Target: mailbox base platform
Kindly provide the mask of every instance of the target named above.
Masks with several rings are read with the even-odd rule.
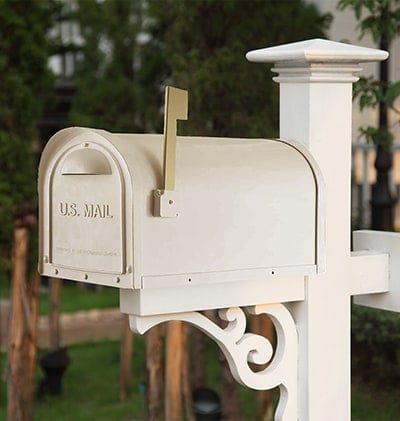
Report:
[[[152,288],[145,288],[137,290],[129,289],[120,289],[120,306],[121,312],[132,315],[144,316],[206,310],[262,304],[267,296],[270,303],[300,301],[304,300],[305,294],[304,277],[299,276],[265,279],[258,281],[235,282],[198,285],[184,287]]]

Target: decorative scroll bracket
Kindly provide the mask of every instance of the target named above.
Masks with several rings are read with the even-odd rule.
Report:
[[[274,354],[272,345],[268,339],[259,335],[245,332],[246,326],[246,316],[244,310],[238,307],[219,310],[219,317],[229,323],[226,327],[222,328],[200,312],[190,312],[148,316],[140,316],[130,315],[130,326],[132,330],[142,334],[159,323],[175,320],[185,321],[193,325],[217,342],[227,359],[232,373],[238,382],[248,387],[258,390],[267,390],[279,386],[281,395],[278,407],[275,414],[275,420],[289,421],[297,418],[297,355],[298,343],[296,326],[290,313],[283,304],[268,304],[245,307],[246,313],[256,315],[265,314],[270,317],[276,330],[277,338],[277,346]],[[270,363],[265,369],[255,372],[249,367],[249,362],[260,365]]]

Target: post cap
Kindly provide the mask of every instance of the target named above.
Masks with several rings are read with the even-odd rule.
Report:
[[[254,62],[263,62],[267,63],[288,62],[329,63],[355,63],[381,61],[388,58],[389,53],[382,50],[357,46],[345,43],[331,41],[323,39],[312,39],[304,41],[291,43],[273,47],[260,49],[249,51],[246,55],[247,60]]]

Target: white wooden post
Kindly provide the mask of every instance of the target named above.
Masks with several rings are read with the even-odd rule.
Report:
[[[280,387],[281,397],[275,416],[277,421],[345,421],[350,419],[350,296],[357,295],[358,304],[400,311],[400,234],[359,232],[354,237],[355,253],[350,253],[350,217],[352,85],[362,62],[384,60],[387,52],[317,39],[249,52],[247,57],[250,61],[275,63],[276,82],[280,83],[280,134],[285,141],[263,140],[181,138],[179,177],[184,212],[177,214],[175,200],[160,201],[156,218],[146,206],[150,192],[158,185],[161,159],[157,162],[162,136],[122,135],[81,128],[65,129],[50,141],[42,157],[39,175],[40,209],[40,270],[43,274],[119,287],[121,310],[130,315],[130,328],[141,333],[162,322],[180,320],[193,324],[216,341],[224,352],[236,380],[259,391]],[[270,315],[277,333],[277,346],[275,353],[268,339],[246,331],[246,313]],[[218,308],[220,318],[228,323],[224,329],[199,311]],[[261,371],[253,371],[248,362],[260,365],[271,363]],[[218,195],[204,179],[205,174],[218,186]],[[202,245],[198,254],[188,244]],[[247,165],[240,166],[245,152]],[[236,206],[239,197],[246,206]],[[271,189],[257,191],[254,186]],[[198,160],[200,143],[202,160]],[[98,229],[93,231],[95,217]]]
[[[273,79],[280,84],[280,136],[285,139],[294,139],[306,145],[319,165],[326,184],[326,259],[326,273],[306,278],[306,300],[293,305],[292,312],[298,328],[299,340],[299,420],[320,421],[334,421],[350,419],[350,305],[349,282],[350,246],[350,212],[352,85],[358,78],[354,75],[362,69],[358,66],[360,62],[383,60],[388,56],[386,52],[317,39],[254,51],[246,55],[250,61],[275,63],[274,71],[279,75]]]

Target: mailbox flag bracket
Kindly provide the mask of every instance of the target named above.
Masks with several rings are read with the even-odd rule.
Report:
[[[187,120],[188,114],[188,91],[168,86],[167,85],[165,93],[164,137],[164,149],[163,172],[164,184],[163,189],[153,191],[154,203],[154,216],[171,218],[178,216],[178,195],[175,189],[176,144],[176,120]]]
[[[154,204],[154,215],[159,217],[174,218],[178,216],[179,214],[178,210],[179,208],[178,192],[174,190],[153,190]]]

